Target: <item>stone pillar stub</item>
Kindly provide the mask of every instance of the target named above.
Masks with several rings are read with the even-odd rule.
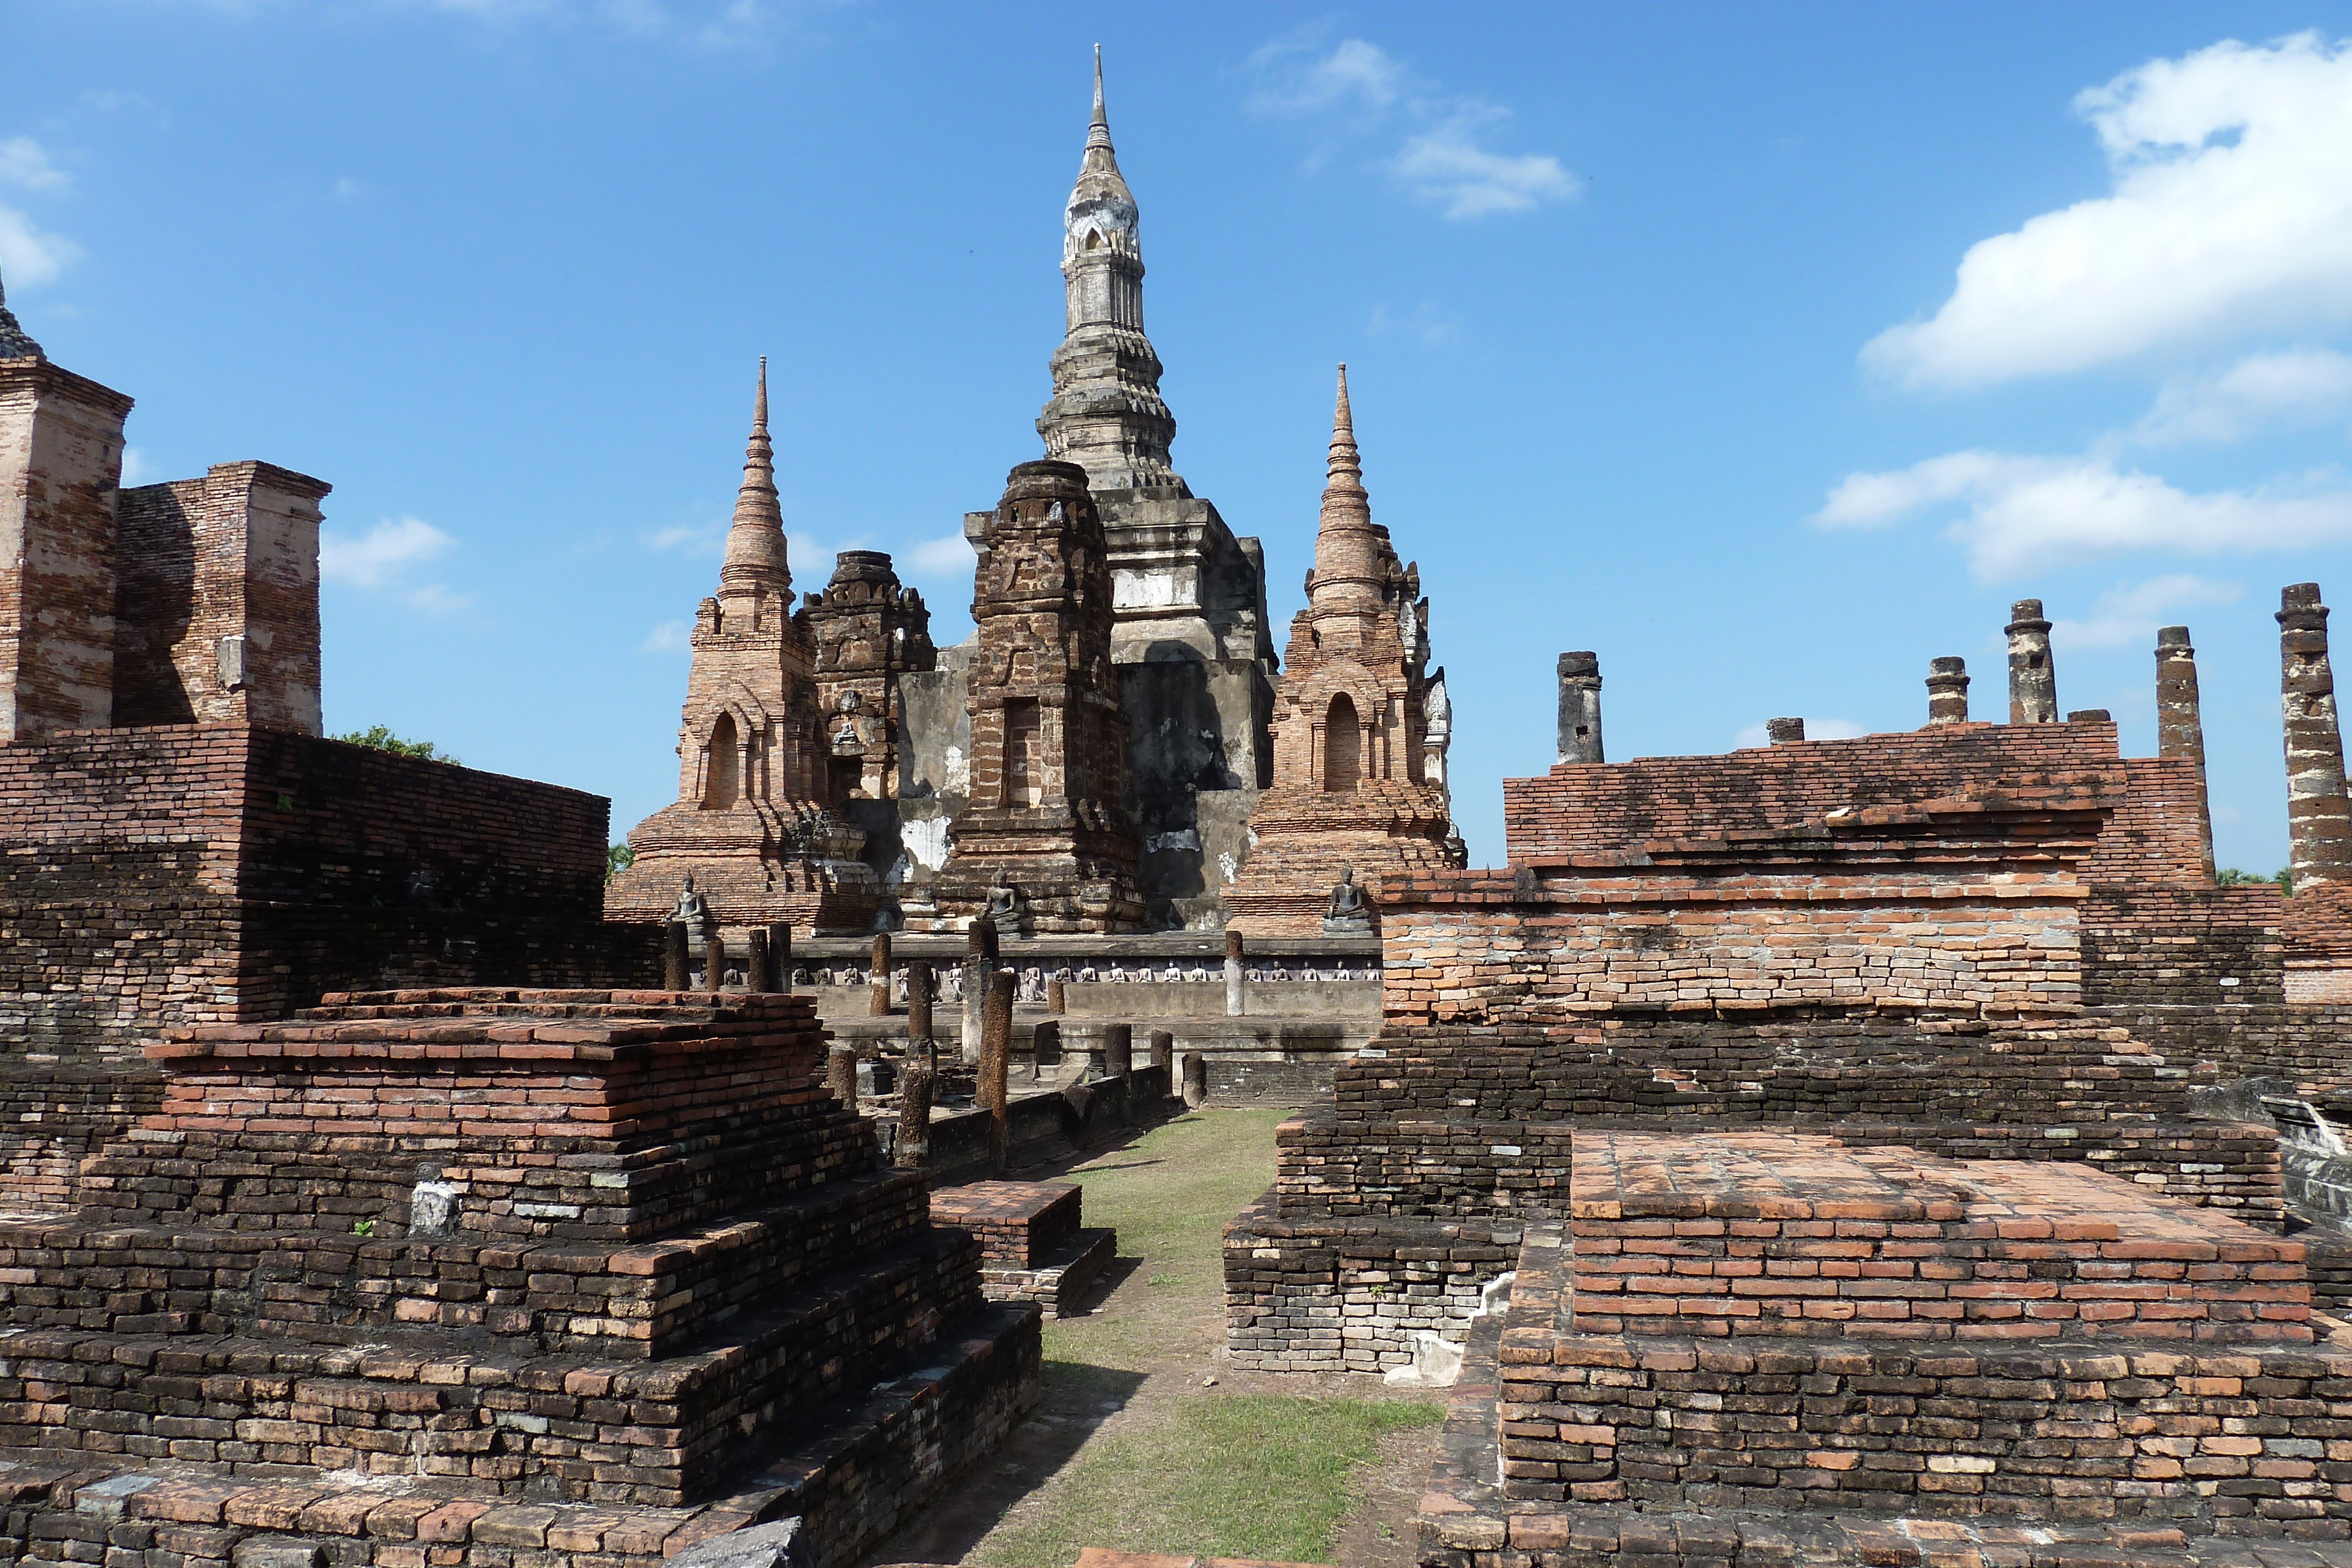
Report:
[[[1965,659],[1958,656],[1940,656],[1931,660],[1930,672],[1927,678],[1928,699],[1928,724],[1932,726],[1964,723],[1969,719],[1969,689],[1970,678],[1966,672]]]
[[[2029,598],[2012,604],[2012,619],[2005,629],[2008,640],[2010,687],[2010,724],[2056,723],[2059,715],[2050,636],[2052,623],[2042,615],[2042,601]]]
[[[2352,810],[2347,809],[2342,744],[2329,659],[2326,627],[2327,612],[2315,582],[2284,588],[2280,612],[2284,737],[2287,778],[2291,872],[2294,890],[2352,880]]]
[[[1805,739],[1805,720],[1800,716],[1786,716],[1767,719],[1766,727],[1769,743],[1774,746],[1800,743]]]
[[[1558,660],[1559,706],[1558,711],[1558,760],[1562,763],[1601,763],[1604,761],[1601,708],[1601,680],[1596,653],[1584,651],[1560,653]]]

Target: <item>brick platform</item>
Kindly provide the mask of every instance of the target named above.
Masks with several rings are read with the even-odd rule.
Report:
[[[739,1486],[780,1453],[821,1438],[834,1472],[868,1491],[918,1497],[937,1475],[988,1444],[1035,1397],[1035,1313],[982,1302],[978,1243],[929,1224],[921,1178],[881,1165],[870,1127],[822,1087],[820,1034],[808,1001],[782,996],[476,989],[344,995],[281,1024],[182,1029],[150,1051],[167,1076],[163,1110],[85,1171],[79,1216],[0,1226],[0,1445],[108,1467],[187,1464],[229,1477],[422,1477],[468,1500],[678,1509]],[[826,1562],[846,1558],[888,1522],[859,1504],[817,1542]],[[926,1392],[859,1425],[853,1413],[912,1367]]]
[[[982,1290],[990,1301],[1028,1301],[1055,1316],[1070,1315],[1086,1291],[1116,1255],[1116,1230],[1082,1227],[1082,1187],[1069,1184],[983,1181],[935,1190],[929,1198],[931,1222],[971,1232],[982,1248]]]
[[[2304,1246],[2213,1213],[2151,1197],[2132,1184],[2073,1165],[1948,1160],[1900,1147],[1850,1148],[1835,1138],[1767,1132],[1725,1133],[1696,1137],[1579,1129],[1573,1138],[1574,1329],[1580,1333],[1993,1341],[2064,1338],[2305,1343],[2313,1339]]]

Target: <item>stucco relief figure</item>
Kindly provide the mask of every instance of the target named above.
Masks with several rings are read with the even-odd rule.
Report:
[[[1343,867],[1340,881],[1332,888],[1322,926],[1326,934],[1339,935],[1356,933],[1369,933],[1371,929],[1370,915],[1361,890],[1356,883],[1351,867]]]

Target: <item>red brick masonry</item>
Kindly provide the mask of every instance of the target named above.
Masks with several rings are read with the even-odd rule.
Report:
[[[1575,1330],[1593,1333],[1981,1341],[2105,1339],[2309,1343],[2313,1337],[2303,1246],[2207,1210],[2177,1204],[2079,1165],[1943,1159],[1900,1146],[1849,1149],[1833,1137],[1741,1131],[1695,1137],[1578,1129],[1570,1198]]]

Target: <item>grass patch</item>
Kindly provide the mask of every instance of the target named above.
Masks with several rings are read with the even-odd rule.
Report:
[[[1120,1256],[1142,1260],[1150,1303],[1074,1319],[1048,1319],[1044,1328],[1046,1360],[1134,1369],[1168,1350],[1173,1319],[1189,1321],[1213,1343],[1223,1337],[1223,1229],[1234,1215],[1273,1184],[1275,1171],[1274,1128],[1293,1113],[1276,1107],[1237,1106],[1198,1110],[1154,1128],[1131,1144],[1108,1152],[1058,1178],[1083,1183],[1086,1223],[1117,1228]]]
[[[1441,1405],[1395,1400],[1360,1402],[1268,1396],[1223,1396],[1183,1399],[1141,1431],[1097,1437],[1039,1501],[1042,1508],[1018,1511],[991,1535],[979,1556],[986,1563],[1050,1568],[1072,1563],[1084,1545],[1185,1555],[1328,1563],[1337,1531],[1353,1504],[1356,1472],[1374,1460],[1381,1437],[1396,1429],[1437,1425],[1444,1416]]]

